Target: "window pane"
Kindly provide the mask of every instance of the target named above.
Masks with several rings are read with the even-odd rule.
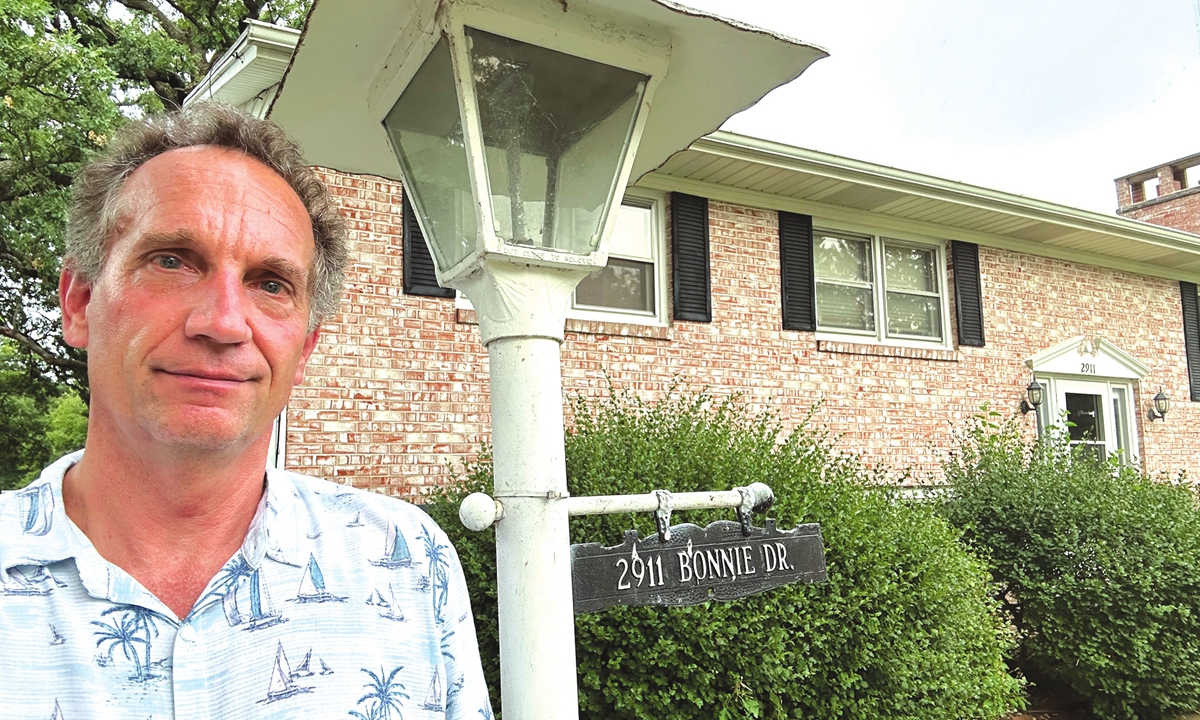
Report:
[[[823,279],[870,283],[872,274],[870,259],[870,241],[818,234],[814,246],[816,276]]]
[[[1103,403],[1100,395],[1072,393],[1067,392],[1065,396],[1069,437],[1073,441],[1104,441]]]
[[[652,206],[627,204],[622,203],[617,209],[617,218],[609,245],[609,254],[650,260],[653,256],[653,238],[654,216]]]
[[[885,246],[885,282],[888,290],[927,292],[934,293],[938,292],[935,270],[936,251],[929,249],[921,249],[891,246]]]
[[[1126,465],[1132,463],[1131,450],[1132,444],[1129,437],[1129,428],[1125,387],[1111,387],[1112,396],[1113,414],[1116,448],[1120,455],[1121,464]]]
[[[936,297],[887,292],[887,329],[889,335],[907,335],[934,338],[941,338],[940,300]]]
[[[823,328],[836,328],[869,331],[875,330],[873,301],[871,289],[823,283],[817,283],[816,290],[817,317],[818,325]]]
[[[575,305],[650,314],[654,312],[653,264],[610,257],[607,267],[586,277],[577,287],[575,295]]]

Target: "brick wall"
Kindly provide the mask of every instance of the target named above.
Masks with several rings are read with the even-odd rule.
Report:
[[[916,483],[937,480],[939,460],[952,445],[951,424],[964,422],[985,402],[1004,413],[1014,412],[1030,379],[1024,358],[1077,335],[1102,335],[1152,368],[1142,392],[1151,396],[1161,386],[1175,401],[1166,422],[1139,421],[1140,444],[1150,472],[1183,468],[1200,477],[1200,463],[1192,449],[1200,446],[1200,404],[1188,403],[1178,286],[1175,282],[983,247],[979,249],[988,346],[950,350],[913,350],[817,340],[813,333],[781,331],[777,216],[774,211],[710,202],[713,323],[673,322],[668,329],[570,320],[562,357],[565,392],[602,395],[609,381],[653,399],[678,379],[719,396],[740,392],[753,411],[772,410],[787,424],[798,423],[818,401],[814,422],[840,436],[839,445],[900,478],[907,469]],[[288,411],[287,467],[401,495],[419,494],[452,477],[447,466],[473,454],[488,436],[487,359],[470,312],[456,310],[454,301],[406,296],[401,291],[398,183],[328,172],[325,176],[352,222],[352,261],[342,312],[325,324],[304,384],[294,392]],[[1138,397],[1138,415],[1144,416],[1149,397]]]

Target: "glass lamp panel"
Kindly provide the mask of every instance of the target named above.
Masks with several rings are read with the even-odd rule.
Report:
[[[443,37],[434,47],[384,121],[403,172],[405,188],[415,209],[439,270],[445,271],[466,258],[477,246],[478,232],[466,152],[449,46]]]
[[[575,291],[575,306],[580,307],[600,308],[647,314],[654,314],[654,300],[653,263],[610,258],[606,267],[590,275],[580,282]]]
[[[941,316],[939,299],[935,296],[918,295],[892,292],[887,292],[887,327],[889,336],[901,335],[934,338],[941,338]]]
[[[818,282],[816,286],[816,298],[818,326],[824,329],[841,329],[861,331],[874,331],[875,327],[872,291],[869,287],[865,288]]]
[[[925,292],[934,293],[938,291],[935,269],[936,252],[931,249],[922,249],[899,246],[885,245],[884,257],[886,286],[890,290]]]
[[[583,255],[596,251],[622,162],[627,152],[647,79],[644,75],[466,27],[496,234],[505,243]]]
[[[814,245],[815,253],[815,276],[825,279],[867,283],[871,282],[872,273],[870,257],[870,241],[866,239],[858,239],[828,235],[819,235]]]

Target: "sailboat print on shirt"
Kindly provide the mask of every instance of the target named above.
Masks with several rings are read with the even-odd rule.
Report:
[[[311,647],[306,654],[302,663],[289,674],[291,678],[311,677],[314,673],[310,668],[312,653]]]
[[[326,588],[323,574],[315,559],[314,555],[310,553],[310,559],[304,571],[296,598],[294,598],[294,602],[307,603],[344,602],[347,598],[343,596],[334,596]]]
[[[384,557],[378,560],[370,560],[371,564],[381,567],[390,568],[408,567],[412,565],[411,553],[403,535],[393,522],[389,526],[385,542],[385,552]]]
[[[52,522],[52,514],[54,507],[54,497],[52,489],[49,484],[39,484],[31,487],[17,494],[21,501],[23,519],[22,528],[23,533],[38,536],[44,536],[49,532]]]
[[[444,708],[441,695],[441,683],[438,668],[435,667],[433,677],[426,697],[424,701],[421,705],[422,709],[433,712],[442,712]]]
[[[63,720],[63,715],[59,703],[56,698],[54,710],[50,720]]]
[[[65,644],[66,640],[64,636],[60,633],[52,623],[49,626],[52,632],[53,638],[49,645],[56,646]]]
[[[287,621],[272,605],[265,583],[262,579],[263,568],[259,567],[251,574],[250,585],[250,614],[245,620],[247,624],[246,630],[256,630],[276,625]]]
[[[407,619],[396,601],[393,587],[389,583],[389,590],[390,602],[386,602],[381,599],[378,605],[386,609],[384,612],[379,613],[380,617],[396,621],[404,621]]]
[[[346,527],[361,527],[365,524],[362,523],[360,518],[361,512],[357,512],[355,516],[352,521],[346,524]]]
[[[51,593],[51,587],[40,587],[24,575],[21,571],[14,567],[6,573],[0,568],[0,595],[19,596],[44,596]]]
[[[259,704],[276,702],[298,694],[312,692],[313,688],[299,686],[295,682],[283,649],[281,641],[277,647],[277,652],[271,673],[271,677],[266,698],[258,701]]]

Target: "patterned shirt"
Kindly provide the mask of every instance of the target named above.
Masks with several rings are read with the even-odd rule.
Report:
[[[122,569],[106,561],[64,513],[61,490],[64,473],[83,453],[57,460],[29,487],[0,496],[0,720],[168,719],[187,720],[314,718],[492,720],[467,593],[458,558],[443,532],[420,510],[404,502],[285,471],[268,470],[266,491],[242,547],[210,582],[187,617],[181,619]]]

